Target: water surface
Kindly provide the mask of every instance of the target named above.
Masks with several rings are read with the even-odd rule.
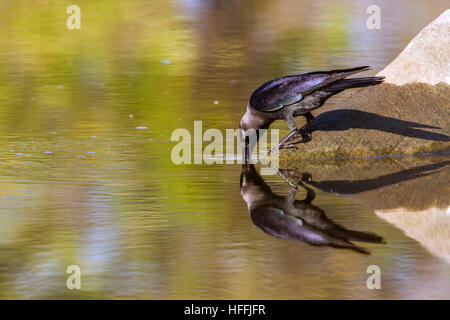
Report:
[[[374,233],[383,238],[387,244],[357,243],[371,254],[280,239],[266,233],[253,223],[240,189],[241,165],[174,165],[170,158],[172,131],[177,128],[193,128],[193,120],[202,120],[204,128],[236,128],[251,92],[261,83],[275,77],[314,70],[370,65],[375,69],[368,74],[378,72],[395,57],[418,31],[447,8],[445,1],[381,1],[382,30],[367,30],[365,11],[370,1],[206,1],[78,1],[82,16],[82,30],[67,30],[66,25],[66,3],[59,1],[0,0],[0,155],[0,298],[116,298],[196,298],[235,299],[450,298],[450,270],[448,261],[368,206],[313,186],[315,197],[312,204],[320,209],[334,222],[348,229]],[[79,265],[82,271],[82,290],[67,290],[65,269],[70,265]],[[368,265],[378,265],[382,272],[382,290],[367,290]],[[265,176],[264,180],[274,193],[285,197],[292,188],[278,176]],[[330,105],[343,103],[346,93],[328,101]],[[443,184],[441,198],[448,200],[448,188]],[[305,191],[300,188],[296,196],[300,200],[305,198]],[[287,130],[280,121],[275,127]]]

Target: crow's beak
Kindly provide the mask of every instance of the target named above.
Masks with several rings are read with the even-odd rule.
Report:
[[[243,156],[244,160],[244,165],[247,166],[249,162],[249,137],[247,136],[246,135],[247,130],[240,128],[240,136],[241,142],[244,146],[243,152],[244,152]]]
[[[245,136],[245,144],[244,148],[245,152],[244,150],[245,155],[244,153],[245,161],[245,165],[248,166],[249,162],[249,152],[250,154],[249,147],[249,137],[247,136]]]

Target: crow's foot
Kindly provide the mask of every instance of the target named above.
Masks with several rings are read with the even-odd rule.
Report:
[[[286,143],[299,136],[297,135],[299,134],[297,130],[293,130],[284,138],[282,140],[277,146],[273,148],[270,152],[274,152],[285,147]]]
[[[281,170],[283,169],[279,170],[278,169],[278,174],[287,184],[293,188],[293,189],[298,190],[298,188],[296,184],[290,181],[284,172],[286,170]]]
[[[305,182],[310,183],[312,181],[312,177],[311,174],[307,173],[303,173],[301,179],[299,180]]]
[[[298,149],[297,145],[293,143],[294,144],[286,144],[280,147],[279,149]]]
[[[302,140],[298,143],[306,143],[312,140],[312,136],[310,132],[306,131],[305,131],[301,132],[301,134]]]
[[[281,149],[297,149],[297,148],[296,144],[301,143],[306,143],[312,140],[312,138],[311,133],[302,128],[300,129],[294,130],[289,133],[275,148],[274,148],[269,152],[274,152]],[[289,143],[290,142],[299,137],[303,139],[300,141]]]

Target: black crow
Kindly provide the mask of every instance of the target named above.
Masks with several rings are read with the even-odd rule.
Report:
[[[306,73],[299,75],[287,76],[266,82],[253,92],[251,96],[245,113],[240,122],[241,136],[245,140],[246,148],[246,158],[249,153],[249,140],[247,130],[252,129],[258,132],[259,129],[268,129],[271,123],[278,119],[282,119],[286,121],[291,132],[288,136],[281,141],[277,148],[295,148],[294,144],[286,145],[286,142],[297,136],[301,136],[304,142],[311,140],[311,135],[309,131],[314,120],[311,111],[316,109],[322,106],[328,98],[347,89],[364,87],[379,84],[383,81],[384,77],[368,77],[344,79],[353,74],[364,71],[369,70],[370,66],[363,66],[350,69],[346,69],[326,71],[318,71]],[[299,129],[295,123],[294,118],[301,115],[304,116],[307,122],[306,125]]]

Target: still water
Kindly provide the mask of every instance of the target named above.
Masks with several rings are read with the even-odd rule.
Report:
[[[450,259],[448,197],[448,157],[362,164],[362,176],[352,177],[353,164],[289,164],[284,176],[304,184],[296,191],[278,175],[260,177],[236,165],[174,165],[171,161],[171,132],[177,128],[193,129],[193,120],[203,120],[203,128],[236,128],[251,92],[262,82],[282,75],[324,69],[371,65],[375,74],[391,61],[418,31],[447,8],[447,1],[381,1],[382,29],[366,29],[366,9],[372,1],[189,1],[78,1],[82,17],[80,30],[67,30],[65,1],[0,0],[0,227],[0,299],[75,298],[122,299],[193,298],[234,299],[450,298]],[[82,273],[81,291],[66,289],[66,267],[78,264]],[[381,290],[369,290],[366,285],[369,265],[381,267]],[[357,240],[369,238],[369,242],[352,241],[358,248],[335,248],[343,245],[336,238],[349,232]],[[293,203],[297,214],[281,218],[275,203]],[[315,246],[308,243],[311,238],[323,237],[329,245]],[[344,102],[345,93],[327,102],[331,106]],[[249,195],[263,198],[253,211]],[[284,123],[275,123],[275,127],[287,131]]]

